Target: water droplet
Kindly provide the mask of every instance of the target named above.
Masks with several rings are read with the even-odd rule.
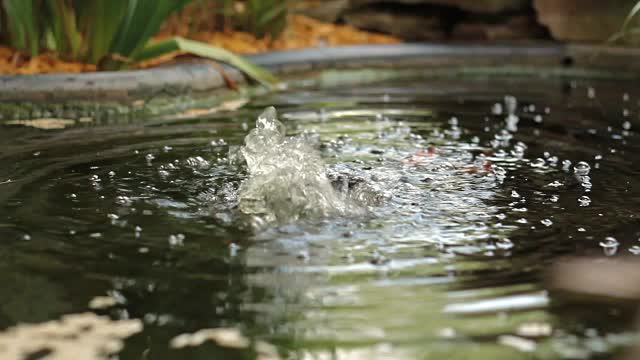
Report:
[[[149,248],[145,247],[140,247],[138,250],[138,252],[144,254],[149,252]]]
[[[181,234],[176,234],[178,235],[170,235],[168,239],[169,245],[173,247],[179,246],[183,246],[184,245],[185,235]]]
[[[503,111],[503,107],[501,103],[496,103],[492,106],[491,113],[494,115],[502,115]]]
[[[554,203],[558,202],[559,200],[559,196],[557,195],[553,195],[550,197],[550,201]]]
[[[534,122],[539,124],[542,123],[543,123],[543,118],[540,114],[534,116]]]
[[[606,237],[604,241],[603,241],[598,244],[602,247],[604,252],[606,256],[612,256],[616,254],[619,246],[620,245],[618,241],[615,238],[611,237]]]
[[[562,163],[562,170],[566,172],[569,172],[572,164],[573,163],[569,160],[564,160]]]
[[[512,190],[511,195],[512,198],[520,198],[520,195],[514,190]]]
[[[302,261],[307,262],[309,261],[310,257],[309,252],[306,250],[302,250],[297,253],[296,258]]]
[[[562,182],[556,180],[551,183],[547,184],[547,186],[552,187],[556,187],[554,188],[560,187],[564,185]]]
[[[588,87],[587,90],[587,95],[589,99],[594,99],[596,96],[596,92],[594,88],[590,87]]]
[[[623,101],[625,102],[629,101],[630,97],[628,93],[624,93],[622,99],[623,97]]]
[[[552,220],[548,219],[544,219],[540,221],[544,226],[549,227],[549,226],[553,225],[553,224]]]
[[[581,161],[574,166],[574,172],[575,174],[580,176],[584,176],[588,175],[591,169],[590,165],[587,163],[583,161]]]
[[[115,177],[116,174],[115,171],[111,171],[107,174],[111,177]]]
[[[542,168],[546,166],[546,162],[545,159],[541,158],[537,158],[533,161],[532,161],[530,166],[534,168]]]
[[[629,248],[629,252],[633,254],[634,255],[640,255],[640,246],[636,245],[633,246]]]
[[[629,117],[630,113],[631,112],[627,109],[623,109],[623,113],[622,111],[623,117]]]
[[[496,247],[500,248],[498,249],[507,250],[513,248],[514,246],[513,242],[509,239],[507,237],[496,242]]]
[[[580,208],[581,207],[586,207],[590,205],[591,203],[591,199],[587,196],[581,196],[578,200]]]
[[[510,115],[514,115],[517,109],[518,102],[516,97],[509,95],[508,95],[504,97],[504,101],[507,112]]]
[[[582,227],[581,227],[576,230],[579,232],[586,232],[586,229]]]
[[[167,145],[163,147],[163,151],[166,152],[168,152],[172,150],[173,148],[170,146]]]
[[[628,131],[629,130],[630,130],[632,126],[630,122],[628,121],[624,121],[622,125],[623,129]]]
[[[26,241],[30,241],[31,240],[31,236],[29,234],[25,234],[22,236],[22,240]]]

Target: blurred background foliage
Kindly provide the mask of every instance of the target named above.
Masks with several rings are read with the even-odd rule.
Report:
[[[200,30],[237,30],[249,32],[260,38],[267,36],[276,37],[285,29],[289,0],[101,0],[0,0],[0,42],[33,57],[44,51],[53,52],[64,58],[94,64],[107,69],[118,67],[113,63],[121,63],[128,59],[134,59],[163,28],[175,28],[173,34],[188,37],[192,32]]]

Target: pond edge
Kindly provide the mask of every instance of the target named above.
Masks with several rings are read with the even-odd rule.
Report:
[[[555,44],[551,43],[519,45],[446,44],[406,44],[362,45],[268,52],[249,56],[249,60],[270,69],[283,80],[283,87],[325,87],[373,82],[397,78],[456,76],[512,76],[635,79],[640,79],[640,64],[636,61],[640,56],[640,49],[600,46]],[[4,121],[49,118],[84,119],[88,121],[117,121],[163,116],[193,116],[227,108],[223,105],[230,102],[239,103],[248,98],[274,90],[252,84],[236,69],[224,66],[225,75],[240,86],[238,90],[230,90],[222,73],[197,59],[159,67],[129,71],[68,74],[0,75],[0,120]]]

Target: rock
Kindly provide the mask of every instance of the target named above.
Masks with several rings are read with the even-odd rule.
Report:
[[[335,23],[340,19],[342,15],[350,6],[349,0],[327,0],[323,1],[313,0],[304,0],[295,2],[293,12],[299,14],[307,16],[324,22]]]
[[[392,0],[350,0],[353,7],[379,3],[406,5],[437,5],[455,7],[461,10],[479,13],[491,14],[495,14],[507,11],[515,11],[527,9],[530,5],[530,0]]]
[[[638,0],[612,0],[608,1],[596,0],[534,0],[534,4],[540,23],[547,26],[555,39],[565,41],[590,42],[603,42],[619,30],[627,14]]]
[[[365,8],[349,13],[344,16],[344,20],[348,24],[361,29],[380,32],[398,37],[410,41],[427,41],[440,40],[445,37],[444,25],[437,14],[414,14],[398,12],[394,12],[387,10],[380,10]]]
[[[472,40],[495,41],[517,40],[538,39],[546,38],[547,34],[546,29],[539,25],[532,16],[521,15],[508,17],[506,21],[499,23],[492,23],[477,21],[462,22],[455,25],[451,37],[457,40]]]

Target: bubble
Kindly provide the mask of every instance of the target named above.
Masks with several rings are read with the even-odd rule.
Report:
[[[589,164],[583,161],[581,161],[574,166],[574,172],[576,175],[583,176],[589,175],[591,168]]]
[[[155,156],[154,155],[149,153],[145,155],[145,158],[148,163],[151,163],[155,158]]]
[[[594,99],[596,96],[596,92],[594,88],[592,87],[588,87],[587,90],[587,97],[590,99]]]
[[[553,221],[549,219],[544,219],[540,221],[542,225],[546,226],[547,227],[551,226],[552,224],[553,226]]]
[[[630,130],[632,126],[630,122],[629,121],[625,121],[624,123],[623,121],[622,127],[623,129],[628,131],[629,130]]]
[[[558,202],[559,200],[559,196],[557,195],[553,195],[550,197],[550,201],[554,203]]]
[[[174,149],[170,146],[167,145],[163,147],[163,151],[165,152],[169,152]]]
[[[512,198],[520,198],[520,195],[514,190],[512,190],[511,195]]]
[[[562,163],[562,170],[566,172],[569,172],[571,168],[572,162],[569,160],[564,160]]]
[[[543,117],[540,115],[538,114],[534,116],[534,122],[539,124],[542,123],[543,123]]]
[[[628,249],[630,253],[632,253],[634,255],[640,255],[640,246],[636,245],[634,245]]]

